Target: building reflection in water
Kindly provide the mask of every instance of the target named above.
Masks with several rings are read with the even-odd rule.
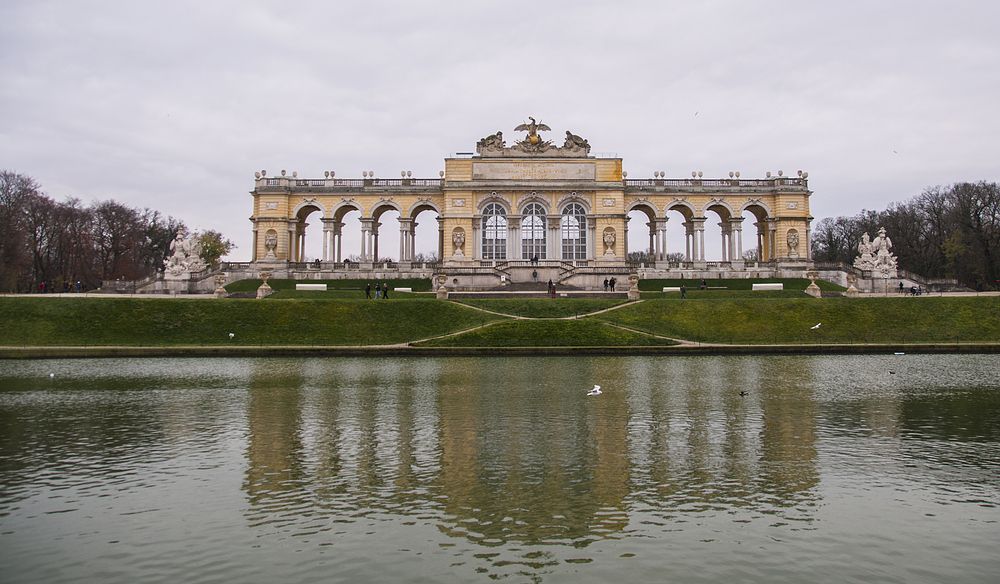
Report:
[[[584,545],[596,539],[627,535],[631,522],[694,513],[741,509],[808,520],[818,482],[815,409],[809,360],[741,358],[496,358],[260,360],[249,389],[246,487],[251,523],[307,532],[336,529],[336,524],[374,516],[433,518],[442,532],[487,546],[509,543]],[[596,382],[605,388],[597,398],[584,395]]]

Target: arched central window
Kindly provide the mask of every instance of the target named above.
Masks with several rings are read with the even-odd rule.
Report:
[[[562,210],[561,225],[562,251],[562,259],[587,259],[587,250],[586,233],[587,229],[586,212],[585,208],[579,203],[571,203]]]
[[[501,260],[506,259],[507,228],[508,224],[504,208],[498,203],[490,203],[483,209],[482,224],[482,255],[483,259]]]
[[[546,259],[546,224],[544,207],[538,203],[530,203],[522,210],[521,230],[522,236],[522,259],[531,259],[536,256],[540,259]]]

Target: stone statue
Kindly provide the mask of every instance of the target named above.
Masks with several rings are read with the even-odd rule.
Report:
[[[515,131],[527,131],[528,135],[523,142],[526,142],[531,145],[537,145],[542,143],[542,139],[537,135],[537,131],[551,131],[550,127],[543,123],[536,123],[535,119],[529,116],[530,123],[523,123],[515,128]]]
[[[874,240],[870,240],[868,233],[864,234],[858,248],[860,255],[854,262],[854,267],[861,270],[874,272],[891,277],[897,277],[897,259],[889,250],[892,246],[892,242],[887,236],[884,227],[879,229],[878,235]]]
[[[269,233],[265,235],[265,248],[267,249],[266,258],[276,258],[275,251],[278,244],[278,239],[277,234],[273,233]]]
[[[892,246],[892,242],[887,236],[884,227],[879,229],[879,235],[871,242],[875,250],[874,257],[874,270],[882,274],[891,277],[897,277],[897,261],[895,257],[889,250]]]
[[[513,147],[506,147],[501,131],[477,141],[477,154],[482,157],[524,158],[541,155],[551,157],[578,158],[588,156],[591,148],[588,141],[567,131],[566,140],[563,147],[555,146],[552,141],[542,139],[537,132],[552,131],[549,126],[529,117],[530,122],[521,124],[516,127],[514,131],[525,131],[528,135],[522,140],[517,140]]]
[[[573,134],[569,131],[566,131],[566,138],[563,149],[570,150],[583,150],[585,154],[590,152],[590,146],[588,141],[578,136]]]
[[[464,231],[457,230],[453,232],[452,240],[455,250],[453,255],[457,257],[462,257],[465,255],[462,251],[465,241],[465,235]]]
[[[502,153],[505,147],[505,145],[501,131],[498,131],[496,134],[488,136],[480,140],[477,144],[477,153],[480,155],[485,155],[493,153]]]
[[[790,258],[798,258],[797,247],[799,243],[799,236],[797,232],[788,232],[786,239],[789,251],[787,256]]]
[[[205,269],[206,265],[200,258],[201,246],[195,236],[187,236],[186,232],[179,232],[170,245],[171,256],[164,260],[164,268],[165,277],[169,279],[190,279],[190,272],[196,272]]]

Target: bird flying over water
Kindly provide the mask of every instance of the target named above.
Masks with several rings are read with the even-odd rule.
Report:
[[[587,396],[594,396],[602,394],[602,393],[601,389],[599,385],[595,385],[594,388],[587,393]]]

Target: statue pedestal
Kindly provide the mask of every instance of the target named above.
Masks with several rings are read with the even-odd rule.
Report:
[[[274,293],[274,290],[265,282],[257,289],[257,299],[262,299]]]
[[[813,282],[805,289],[805,293],[816,298],[821,298],[822,294],[820,288]]]
[[[857,288],[852,284],[845,292],[845,296],[849,298],[859,298],[859,292]]]

